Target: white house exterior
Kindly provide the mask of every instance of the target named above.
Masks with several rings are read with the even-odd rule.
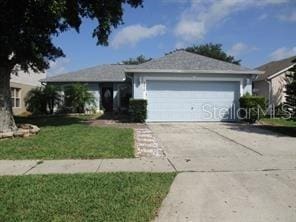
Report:
[[[133,98],[138,99],[146,99],[148,104],[148,117],[147,121],[152,122],[177,121],[235,121],[237,116],[236,113],[239,107],[239,98],[246,93],[252,93],[252,81],[262,72],[245,68],[240,66],[187,52],[183,50],[179,50],[158,59],[154,59],[145,63],[138,65],[110,65],[91,68],[87,71],[84,70],[73,73],[47,78],[43,82],[59,84],[66,84],[72,82],[83,82],[89,85],[90,89],[97,95],[98,105],[101,108],[105,106],[104,101],[106,94],[106,90],[110,90],[112,95],[113,110],[121,109],[123,100],[122,97],[123,92]]]

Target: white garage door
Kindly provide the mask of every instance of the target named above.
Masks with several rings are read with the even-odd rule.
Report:
[[[240,82],[208,81],[147,81],[146,91],[147,89],[148,111],[148,117],[147,121],[234,121],[236,118],[236,110],[239,104],[238,102],[240,93]]]

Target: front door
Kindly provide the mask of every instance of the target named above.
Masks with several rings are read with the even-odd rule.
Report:
[[[113,88],[111,87],[103,87],[102,90],[102,105],[105,111],[108,112],[112,112],[113,110]]]

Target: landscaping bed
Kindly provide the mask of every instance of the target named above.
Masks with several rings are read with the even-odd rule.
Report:
[[[56,175],[10,176],[0,177],[0,217],[2,221],[87,221],[150,221],[154,218],[161,203],[167,194],[170,186],[175,176],[173,173],[103,173],[101,174],[90,174]]]
[[[90,126],[84,122],[94,117],[86,115],[73,117],[74,116],[45,117],[35,118],[16,118],[16,123],[30,123],[39,126],[41,129],[38,135],[27,138],[21,138],[7,139],[0,141],[0,159],[78,159],[111,158],[129,158],[134,157],[134,141],[133,130],[126,128],[104,127],[98,127]]]

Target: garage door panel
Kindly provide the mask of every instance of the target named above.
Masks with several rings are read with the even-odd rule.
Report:
[[[229,114],[234,112],[238,106],[239,90],[239,82],[208,82],[196,81],[192,82],[186,81],[147,81],[148,116],[148,121],[211,121],[232,120],[236,117],[234,115],[230,116]]]
[[[194,91],[188,91],[172,90],[168,90],[158,91],[160,90],[154,91],[149,91],[149,98],[168,98],[168,93],[173,94],[179,96],[176,98],[180,99],[182,98],[187,99],[185,98],[192,99],[201,99],[205,97],[208,98],[214,98],[218,97],[222,99],[225,98],[233,98],[235,94],[235,92],[234,91],[217,91],[214,89],[212,89],[216,91],[201,91],[198,89],[194,89]]]

